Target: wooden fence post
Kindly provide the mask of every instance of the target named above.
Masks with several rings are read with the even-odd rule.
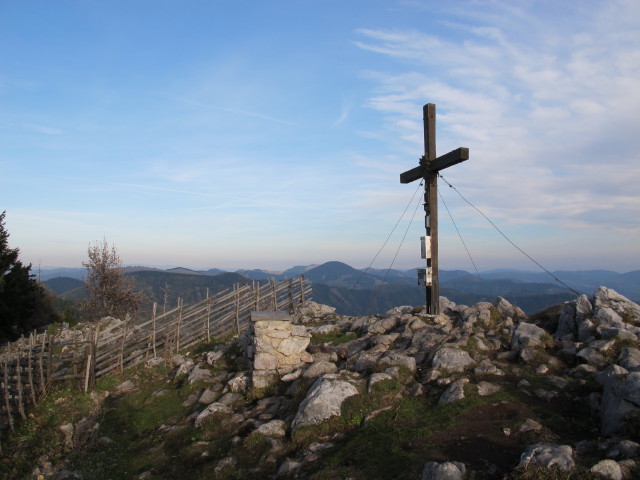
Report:
[[[32,362],[32,350],[34,342],[34,336],[32,332],[29,337],[28,354],[28,380],[30,388],[31,399],[33,406],[37,405],[37,403],[34,385],[33,379]]]
[[[45,330],[42,339],[42,343],[39,358],[39,362],[40,384],[40,390],[39,395],[43,395],[46,390],[46,386],[44,372],[44,368],[43,361],[44,353],[46,342],[46,337],[47,335]]]
[[[52,372],[53,355],[54,351],[55,337],[55,330],[54,333],[50,336],[49,341],[49,349],[47,361],[47,374],[46,379],[47,385],[50,385]]]
[[[124,348],[127,331],[128,324],[129,320],[129,314],[126,314],[124,323],[125,323],[122,335],[121,346],[120,350],[119,359],[120,373],[123,374],[124,372]]]
[[[153,356],[155,359],[157,355],[156,348],[156,320],[157,302],[153,302],[152,321],[152,344]]]
[[[180,347],[180,334],[182,319],[182,315],[183,301],[180,297],[178,300],[178,316],[176,334],[176,349],[175,353],[179,353]]]
[[[14,424],[11,405],[9,395],[9,376],[8,371],[9,355],[4,361],[3,369],[4,379],[4,395],[7,414],[9,425],[11,432],[14,432]]]
[[[85,370],[84,385],[84,393],[88,392],[89,388],[91,373],[92,354],[90,352],[87,356],[87,361]]]
[[[274,278],[270,278],[270,282],[272,289],[272,295],[273,309],[275,312],[278,308],[277,302],[277,298],[276,283]]]
[[[211,342],[210,323],[210,317],[211,303],[209,293],[209,288],[207,288],[206,309],[206,342]]]
[[[296,313],[295,312],[294,300],[293,291],[293,280],[291,279],[290,278],[288,287],[289,305],[289,310],[290,314]]]
[[[234,285],[235,295],[235,313],[234,313],[236,328],[237,334],[240,334],[239,315],[239,284],[238,285]]]
[[[21,417],[26,420],[27,418],[23,403],[23,394],[22,375],[22,371],[20,359],[20,342],[18,342],[18,346],[16,354],[15,373],[16,384],[18,397],[18,410]]]
[[[98,323],[94,332],[92,348],[93,358],[91,384],[92,389],[96,384],[97,367],[97,353],[99,343],[98,343],[100,336],[100,324]]]
[[[255,310],[258,311],[260,310],[260,305],[259,307],[260,301],[260,284],[258,281],[257,286],[258,287],[254,286],[255,292]]]

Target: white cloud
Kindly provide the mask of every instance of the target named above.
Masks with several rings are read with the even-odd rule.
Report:
[[[422,143],[421,106],[428,101],[438,105],[438,154],[462,144],[471,148],[471,161],[443,173],[454,178],[480,198],[488,212],[516,223],[561,224],[568,228],[608,228],[620,231],[638,231],[638,224],[628,219],[640,217],[640,202],[633,189],[640,180],[637,168],[630,172],[628,168],[640,146],[637,134],[631,134],[640,108],[640,37],[629,34],[637,30],[628,17],[640,19],[638,7],[623,1],[592,5],[592,16],[572,18],[570,7],[564,13],[571,22],[558,19],[552,24],[526,14],[526,8],[500,25],[471,25],[463,31],[456,24],[456,34],[447,40],[432,33],[391,30],[358,30],[359,48],[404,61],[394,72],[378,71],[368,77],[378,82],[378,92],[369,98],[368,106],[385,114],[387,129],[416,146]],[[482,16],[474,10],[466,13],[468,22],[475,22]],[[624,28],[618,20],[618,14],[626,17]],[[618,154],[608,153],[607,145]],[[494,11],[506,6],[498,3]]]

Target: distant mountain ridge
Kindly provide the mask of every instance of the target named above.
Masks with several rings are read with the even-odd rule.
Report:
[[[259,269],[245,269],[229,272],[215,268],[207,270],[194,270],[180,267],[164,270],[159,268],[130,266],[124,270],[135,278],[138,289],[146,292],[147,296],[158,301],[163,297],[162,289],[171,291],[174,298],[192,299],[196,301],[202,298],[208,287],[211,292],[240,283],[255,281],[281,280],[302,275],[312,282],[315,301],[336,307],[339,314],[354,315],[382,313],[395,306],[405,304],[418,305],[424,302],[424,288],[417,286],[416,269],[404,270],[356,269],[342,262],[332,261],[320,265],[296,266],[282,272],[277,272]],[[440,270],[440,294],[459,304],[471,305],[481,301],[492,301],[499,295],[531,314],[550,306],[575,298],[575,294],[557,282],[546,273],[506,269],[484,271],[479,276],[463,270]],[[621,273],[605,270],[585,271],[558,271],[551,273],[579,292],[590,293],[602,285],[612,288],[633,301],[640,300],[640,270]],[[82,295],[80,279],[84,276],[86,269],[70,269],[40,270],[42,281],[55,293],[64,297],[75,299]],[[75,293],[69,293],[75,287]]]

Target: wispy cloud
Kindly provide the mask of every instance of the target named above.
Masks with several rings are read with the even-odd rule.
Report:
[[[183,97],[177,99],[180,101],[187,104],[205,109],[218,111],[228,113],[235,115],[243,116],[261,119],[270,122],[291,126],[296,126],[295,122],[294,122],[258,112],[245,110],[238,108],[214,105]]]
[[[403,65],[391,72],[379,71],[369,77],[378,81],[378,94],[369,97],[368,106],[385,114],[387,128],[405,141],[422,144],[421,105],[429,101],[438,105],[438,132],[439,154],[460,144],[471,147],[471,160],[458,168],[465,172],[446,172],[467,187],[494,212],[501,212],[514,220],[564,224],[584,228],[612,228],[624,231],[640,231],[640,225],[629,218],[640,218],[640,200],[631,187],[640,180],[639,169],[628,169],[640,146],[639,135],[632,133],[640,110],[640,39],[628,19],[633,16],[640,22],[639,9],[628,1],[591,5],[600,11],[571,24],[549,25],[531,18],[524,7],[503,27],[477,25],[473,9],[468,16],[464,36],[456,24],[456,34],[443,39],[432,33],[394,30],[357,30],[357,45],[362,49],[402,61]],[[613,11],[624,16],[627,29],[621,27]],[[534,45],[526,41],[530,37],[548,39]],[[562,37],[562,48],[553,42]]]

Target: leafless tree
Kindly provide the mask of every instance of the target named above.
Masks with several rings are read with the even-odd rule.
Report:
[[[83,264],[87,269],[87,274],[85,282],[88,297],[85,307],[90,318],[97,319],[108,316],[124,319],[127,314],[133,314],[139,309],[143,294],[134,292],[133,281],[125,276],[123,265],[115,245],[109,245],[108,241],[104,240],[89,246],[88,251],[89,262]]]

